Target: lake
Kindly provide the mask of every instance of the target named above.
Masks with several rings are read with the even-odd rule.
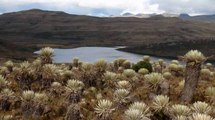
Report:
[[[67,63],[71,62],[74,57],[78,57],[81,61],[92,63],[95,62],[100,59],[104,59],[109,62],[111,62],[115,59],[120,58],[125,58],[132,62],[136,62],[140,61],[143,57],[143,55],[142,55],[131,53],[119,51],[116,49],[120,47],[77,47],[79,48],[64,49],[54,48],[54,55],[55,55],[53,59],[54,59],[54,63]],[[154,60],[160,59],[160,58],[156,57],[151,57],[151,60],[156,61]],[[162,58],[163,59],[166,61],[171,61],[168,59]],[[38,53],[40,51],[38,51],[34,53]]]

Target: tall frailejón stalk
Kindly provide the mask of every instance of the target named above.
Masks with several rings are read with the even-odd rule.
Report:
[[[207,59],[202,53],[196,50],[191,50],[182,57],[181,56],[182,60],[186,62],[185,77],[185,84],[183,90],[182,90],[180,98],[181,102],[183,102],[188,103],[192,101],[195,90],[197,86],[200,74],[201,66],[203,62]]]

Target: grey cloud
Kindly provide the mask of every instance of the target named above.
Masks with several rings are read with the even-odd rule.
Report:
[[[214,4],[215,6],[215,0],[152,0],[151,3],[154,4],[154,3],[159,4],[159,9],[163,10],[167,12],[176,13],[181,13],[198,14],[215,14],[215,9]]]
[[[138,12],[143,13],[145,12],[164,11],[168,13],[175,13],[202,14],[215,14],[215,0],[137,0],[133,2],[130,1],[132,0],[122,0],[118,1],[119,5],[120,6],[112,5],[114,1],[115,0],[100,0],[102,1],[106,1],[101,3],[102,4],[101,7],[97,5],[99,4],[91,4],[91,6],[86,6],[89,4],[85,3],[83,7],[78,5],[78,0],[75,1],[77,2],[69,2],[64,6],[63,7],[55,3],[56,4],[52,4],[51,5],[52,1],[47,2],[51,4],[49,4],[42,2],[30,2],[24,2],[25,0],[19,0],[23,2],[22,3],[13,3],[17,1],[10,2],[12,3],[10,4],[9,5],[7,0],[0,0],[0,13],[11,12],[35,8],[50,10],[64,11],[68,13],[75,14],[87,15],[102,16],[115,15],[119,15],[125,11],[133,12],[137,13]],[[154,4],[159,6],[155,10],[151,8]],[[105,2],[108,2],[108,6],[104,7],[102,7],[103,6],[105,6]],[[58,0],[59,3],[63,3],[63,0]],[[140,5],[143,4],[142,6]]]

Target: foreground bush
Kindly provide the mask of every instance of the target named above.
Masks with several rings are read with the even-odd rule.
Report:
[[[139,62],[133,65],[132,67],[133,71],[134,69],[137,73],[141,68],[145,68],[146,69],[150,72],[152,72],[152,66],[149,62],[145,61],[139,61]]]

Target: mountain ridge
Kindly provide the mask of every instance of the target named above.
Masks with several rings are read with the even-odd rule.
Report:
[[[139,13],[135,14],[127,12],[119,16],[110,16],[113,17],[131,17],[144,18],[148,18],[156,16],[171,17],[175,17],[185,20],[191,20],[205,22],[215,22],[215,14],[205,15],[198,15],[190,16],[189,14],[185,13],[177,14],[169,13],[157,14],[155,13],[151,14],[147,14]]]
[[[44,46],[63,47],[96,46],[128,46],[128,48],[132,48],[143,46],[143,48],[150,46],[156,46],[160,44],[171,43],[189,43],[195,45],[194,43],[201,43],[198,41],[206,40],[214,43],[215,39],[215,24],[211,23],[207,23],[196,21],[189,21],[178,18],[173,17],[169,18],[160,16],[155,16],[148,18],[138,18],[130,17],[126,18],[122,17],[104,17],[106,18],[88,16],[82,15],[75,15],[69,14],[62,12],[57,11],[29,10],[30,11],[25,11],[9,13],[0,15],[0,41],[5,41],[8,43],[14,44],[18,46],[30,48],[29,52],[33,52],[32,50],[38,49]],[[204,50],[203,53],[210,54],[214,54],[214,48],[211,47],[212,51],[208,51]],[[190,45],[186,49],[192,49]],[[148,54],[142,52],[140,54]],[[183,52],[178,55],[184,54]],[[4,57],[7,55],[1,55]]]

